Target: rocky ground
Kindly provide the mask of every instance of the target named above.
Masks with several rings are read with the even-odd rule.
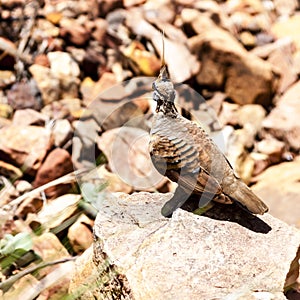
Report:
[[[137,0],[41,1],[3,0],[0,9],[0,226],[0,256],[1,276],[0,288],[6,299],[61,299],[67,292],[74,268],[74,257],[83,253],[93,242],[92,230],[97,208],[102,207],[112,193],[155,192],[173,192],[174,185],[158,174],[151,165],[147,147],[154,105],[151,99],[151,84],[161,65],[162,47],[161,30],[165,37],[165,59],[178,94],[177,103],[182,114],[204,126],[224,151],[238,174],[269,205],[271,215],[293,226],[300,228],[300,93],[300,8],[297,0],[256,0],[202,1],[180,0],[171,1]],[[297,299],[295,277],[286,295],[291,299]],[[57,263],[41,269],[40,264],[52,264]],[[33,274],[28,268],[37,268]]]

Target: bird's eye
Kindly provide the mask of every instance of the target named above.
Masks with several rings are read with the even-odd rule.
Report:
[[[152,86],[153,91],[156,87],[155,82],[153,82],[152,85]]]

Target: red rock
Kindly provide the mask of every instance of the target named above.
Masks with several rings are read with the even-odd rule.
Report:
[[[73,171],[73,165],[71,157],[69,153],[65,149],[57,148],[50,152],[43,164],[39,169],[36,176],[34,183],[33,182],[34,187],[38,187]],[[70,185],[65,185],[55,186],[50,188],[45,191],[47,196],[52,198],[56,197],[65,193],[70,189]]]
[[[10,125],[12,126],[7,126],[0,129],[0,158],[5,161],[11,163],[16,166],[21,167],[23,172],[32,175],[34,175],[44,159],[47,153],[51,147],[53,143],[51,136],[51,132],[45,128],[34,126],[22,126]]]

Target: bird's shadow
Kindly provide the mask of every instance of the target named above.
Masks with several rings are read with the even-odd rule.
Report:
[[[258,233],[262,233],[266,234],[273,229],[265,222],[255,215],[251,213],[244,208],[240,207],[238,204],[234,203],[230,205],[223,204],[214,202],[212,208],[211,208],[203,213],[201,215],[212,219],[233,222],[238,224],[250,230]],[[193,195],[185,203],[181,208],[187,211],[191,212],[195,211],[198,207],[197,205],[198,201],[196,201]]]

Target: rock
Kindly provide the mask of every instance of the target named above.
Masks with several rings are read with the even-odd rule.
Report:
[[[15,215],[19,217],[17,218],[23,219],[25,220],[29,213],[35,214],[41,209],[43,205],[43,200],[38,197],[28,197],[20,204],[16,210]]]
[[[57,149],[52,150],[46,158],[42,165],[38,170],[33,185],[37,187],[41,186],[73,171],[73,165],[72,161],[71,156],[66,150],[59,148],[55,148]],[[49,188],[45,190],[46,195],[51,198],[55,198],[69,191],[71,186],[68,184],[66,185],[60,185]]]
[[[60,98],[60,89],[58,88],[60,85],[59,79],[53,74],[49,68],[36,64],[34,64],[29,67],[29,70],[37,84],[38,87],[42,95],[43,101],[45,105],[57,100]]]
[[[13,117],[12,124],[18,126],[26,126],[30,125],[45,126],[45,124],[48,120],[47,116],[43,115],[43,114],[32,109],[21,109],[16,111]]]
[[[135,41],[133,41],[130,45],[123,49],[123,54],[131,60],[138,68],[139,72],[147,76],[155,76],[158,72],[161,66],[161,62],[159,60],[156,56],[145,49],[143,45],[139,42]]]
[[[16,78],[13,72],[8,70],[0,70],[0,88],[3,88],[15,82]]]
[[[92,37],[101,44],[104,44],[104,39],[106,35],[107,27],[108,29],[108,24],[106,20],[105,19],[97,18],[94,22],[95,27],[92,33]]]
[[[252,129],[255,135],[261,129],[263,121],[266,115],[266,112],[262,106],[254,104],[251,104],[240,106],[236,104],[229,103],[224,101],[222,104],[222,109],[218,117],[221,124],[226,125],[230,124],[228,125],[243,127],[247,126]]]
[[[274,137],[278,139],[286,142],[292,149],[296,150],[300,150],[300,127],[298,117],[300,113],[300,81],[291,86],[284,94],[279,100],[275,107],[263,122],[263,129],[265,133],[273,135]]]
[[[107,185],[106,190],[110,192],[123,192],[129,194],[133,191],[133,187],[129,185],[124,182],[118,175],[108,171],[104,164],[103,165],[96,168],[97,175],[100,179],[104,179]]]
[[[256,176],[264,171],[271,163],[269,159],[268,155],[262,153],[252,152],[251,151],[250,155],[254,162],[254,165],[252,173],[253,176]]]
[[[274,3],[277,14],[281,16],[286,16],[293,15],[296,9],[299,8],[299,2],[298,4],[296,0],[287,0],[289,1],[283,0],[274,0]]]
[[[192,20],[188,19],[191,25],[198,34],[198,35],[189,39],[189,45],[193,53],[197,55],[201,62],[201,66],[200,71],[197,76],[197,82],[201,85],[216,89],[221,89],[224,87],[225,92],[234,102],[242,105],[247,104],[260,104],[267,106],[271,103],[273,94],[276,92],[278,76],[270,64],[247,52],[235,39],[230,33],[220,28],[216,27],[212,21],[201,17],[201,14],[196,14]],[[188,13],[185,8],[182,14]],[[183,14],[183,19],[187,18]]]
[[[261,153],[268,155],[269,159],[271,163],[277,163],[281,161],[285,148],[285,143],[282,142],[275,139],[271,137],[266,137],[268,138],[264,139],[256,144],[256,150]]]
[[[0,117],[2,118],[6,118],[6,119],[10,118],[13,112],[13,108],[9,105],[4,103],[0,103]]]
[[[75,19],[71,19],[63,18],[60,22],[60,34],[63,38],[69,42],[70,42],[77,46],[85,46],[90,37],[90,33],[85,27],[78,23]]]
[[[194,56],[190,52],[187,46],[178,40],[172,40],[166,36],[164,39],[165,49],[165,53],[172,53],[172,55],[165,55],[165,61],[169,68],[170,77],[174,83],[179,83],[183,82],[187,80],[197,73],[199,69],[199,64]],[[150,40],[151,40],[155,48],[162,58],[162,46],[161,35],[159,31],[153,26],[145,20],[143,18],[139,12],[135,11],[132,11],[126,14],[126,25],[137,35],[141,35]]]
[[[300,33],[294,28],[299,28],[300,24],[300,15],[298,14],[297,16],[297,14],[287,19],[280,20],[276,22],[272,25],[271,30],[276,37],[279,38],[288,37],[292,38],[292,39],[295,44],[297,49],[300,50]]]
[[[48,58],[50,63],[51,72],[57,76],[58,78],[69,77],[78,77],[80,74],[80,70],[78,65],[70,55],[70,54],[66,52],[56,51],[54,52],[49,52],[47,55]]]
[[[253,48],[256,44],[256,39],[254,35],[251,32],[247,31],[242,31],[244,32],[240,33],[239,38],[242,44],[247,48]]]
[[[300,161],[299,157],[295,161],[282,163],[281,164],[270,167],[256,178],[257,182],[252,188],[255,193],[269,206],[271,214],[287,223],[297,225],[300,229],[300,218],[299,214],[300,208],[300,177],[299,173]]]
[[[100,270],[98,280],[108,280],[122,284],[129,289],[126,296],[130,299],[251,299],[260,299],[261,294],[265,294],[270,299],[284,299],[283,290],[286,278],[289,271],[291,262],[295,259],[300,240],[300,232],[268,214],[257,217],[243,211],[238,210],[236,221],[195,215],[179,209],[173,215],[171,219],[163,218],[160,213],[161,206],[170,198],[171,194],[159,194],[137,193],[130,196],[126,195],[120,195],[111,199],[109,206],[103,201],[95,222],[95,235],[97,239],[94,250],[94,260],[100,264],[105,256],[107,262],[106,273]],[[240,223],[241,219],[248,219],[248,225]],[[233,205],[227,205],[228,209],[232,209]],[[98,285],[101,294],[103,287]],[[243,217],[238,215],[246,213]],[[220,211],[224,210],[224,204]]]
[[[28,216],[26,222],[32,227],[38,227],[32,229],[36,229],[42,226],[42,229],[48,230],[59,226],[68,219],[75,213],[78,208],[78,204],[81,198],[81,195],[73,194],[66,194],[59,197],[49,202],[45,205],[41,209],[36,216]],[[54,219],[53,216],[57,216]]]
[[[38,111],[41,107],[41,101],[39,95],[38,96],[39,91],[34,81],[32,80],[27,82],[23,81],[15,83],[7,93],[7,97],[8,103],[14,110],[30,108]]]
[[[1,175],[6,177],[7,178],[12,182],[13,182],[19,178],[22,177],[23,174],[21,170],[18,168],[10,164],[0,160],[0,173]]]
[[[59,119],[55,121],[52,132],[53,133],[54,141],[54,145],[57,147],[63,147],[68,141],[72,137],[73,131],[72,127],[69,121],[65,119]]]
[[[93,221],[88,218],[87,216],[83,215],[81,215],[72,226],[69,227],[68,232],[68,238],[73,249],[77,254],[83,253],[84,251],[90,247],[93,242],[93,235],[92,233]]]
[[[11,125],[0,129],[0,155],[3,160],[14,165],[18,167],[22,167],[23,172],[30,175],[34,175],[40,166],[50,148],[51,148],[53,142],[51,138],[51,134],[50,131],[44,128],[36,126],[21,126]]]
[[[281,76],[278,91],[280,93],[282,93],[297,80],[297,75],[294,69],[293,68],[293,47],[291,47],[291,44],[288,44],[284,47],[282,47],[273,51],[270,55],[268,59],[268,63],[269,62],[275,67],[273,68],[277,68]]]
[[[105,72],[97,82],[95,82],[90,79],[86,79],[82,82],[81,87],[81,91],[83,94],[84,104],[88,105],[94,100],[100,96],[103,92],[110,89],[117,85],[117,83],[116,78],[114,74],[109,72]]]
[[[294,45],[292,39],[288,37],[284,37],[277,40],[272,43],[256,47],[250,51],[252,53],[261,58],[266,59],[275,51],[280,50],[287,49],[290,53],[290,51],[293,52]]]
[[[16,183],[16,189],[20,194],[24,194],[24,193],[29,191],[32,190],[32,186],[28,181],[24,180],[18,180]]]
[[[95,167],[96,163],[96,158],[95,145],[98,134],[101,130],[97,122],[92,118],[83,118],[83,119],[73,123],[74,128],[75,128],[74,132],[72,153],[72,157],[75,168],[79,169],[85,167]]]
[[[104,152],[109,162],[109,166],[113,173],[117,174],[121,179],[123,181],[137,190],[152,190],[162,185],[166,181],[157,171],[152,164],[148,148],[149,140],[149,133],[139,128],[130,127],[122,126],[124,127],[117,128],[104,132],[97,140],[97,144],[100,150]]]
[[[76,295],[78,300],[95,300],[99,295],[98,284],[96,285],[99,269],[104,269],[107,264],[96,266],[93,260],[93,248],[92,246],[86,250],[82,255],[78,256],[75,262],[75,271],[72,277],[69,288],[69,294]],[[81,292],[83,287],[87,287],[86,288],[83,294],[79,293]]]

